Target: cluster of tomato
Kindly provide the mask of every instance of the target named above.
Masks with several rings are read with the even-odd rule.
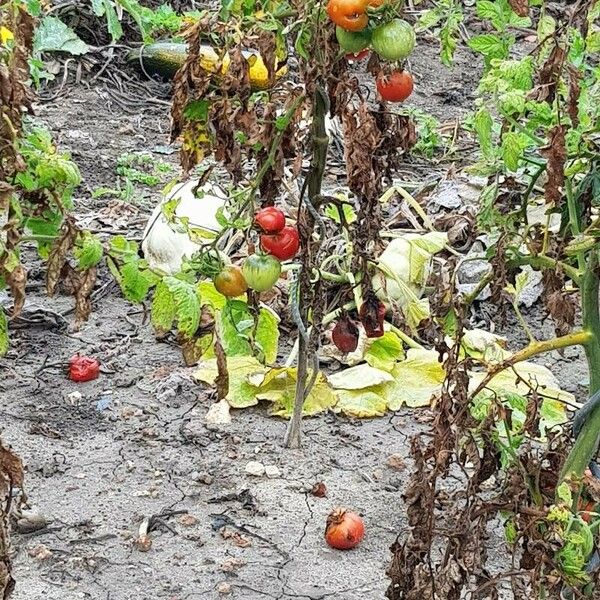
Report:
[[[228,297],[237,297],[243,294],[249,288],[257,292],[269,291],[275,284],[281,275],[281,262],[295,258],[299,248],[299,236],[296,227],[287,225],[284,213],[276,207],[266,207],[257,212],[254,219],[255,224],[260,231],[260,245],[263,252],[253,254],[247,257],[241,267],[230,265],[224,267],[214,279],[215,288],[222,294]]]
[[[369,47],[383,60],[395,63],[405,60],[414,49],[416,39],[412,26],[407,22],[397,17],[385,22],[386,7],[385,0],[329,0],[327,8],[328,15],[336,26],[336,39],[350,61],[360,60],[369,55]],[[412,94],[414,84],[412,75],[400,67],[389,70],[381,70],[376,79],[377,90],[384,101],[402,102]],[[370,20],[370,16],[375,17],[375,27]]]

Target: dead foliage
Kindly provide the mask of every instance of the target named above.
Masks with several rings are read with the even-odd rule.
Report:
[[[1,600],[7,600],[14,588],[15,583],[11,574],[12,563],[11,558],[11,549],[9,533],[9,517],[11,510],[13,488],[23,488],[23,466],[21,460],[8,448],[4,446],[0,439],[0,596]]]
[[[550,130],[547,147],[541,149],[541,153],[547,160],[547,165],[546,170],[547,178],[544,186],[545,198],[547,204],[551,204],[558,206],[563,196],[563,188],[565,180],[564,170],[567,154],[565,141],[566,125],[557,125]]]
[[[566,51],[556,43],[547,59],[543,65],[539,73],[536,87],[529,93],[529,98],[540,102],[545,101],[550,105],[555,101],[557,87],[566,57]]]
[[[509,3],[514,12],[521,17],[525,17],[529,15],[529,4],[528,0],[509,0]]]

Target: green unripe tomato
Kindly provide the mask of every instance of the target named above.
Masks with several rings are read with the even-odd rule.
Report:
[[[415,32],[409,23],[400,19],[395,19],[376,28],[372,34],[371,44],[373,49],[382,59],[390,61],[397,61],[402,60],[409,56],[414,48],[416,40]]]
[[[356,32],[348,31],[336,25],[336,38],[341,48],[347,53],[357,54],[369,46],[371,39],[371,30],[367,29]]]

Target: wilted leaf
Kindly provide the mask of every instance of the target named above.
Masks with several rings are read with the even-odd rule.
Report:
[[[547,178],[544,187],[545,197],[546,203],[558,206],[563,196],[562,188],[563,188],[565,179],[564,168],[567,156],[565,141],[565,125],[557,125],[550,130],[548,144],[545,148],[541,149],[541,154],[547,158],[547,169],[546,167]]]
[[[257,393],[258,399],[274,402],[271,412],[277,416],[290,417],[293,410],[296,389],[297,373],[296,368],[276,368],[267,372]],[[303,415],[310,416],[317,414],[335,406],[337,399],[335,394],[321,373],[319,373],[314,386],[304,404]],[[253,383],[260,378],[252,378]]]
[[[165,334],[172,328],[176,315],[176,307],[174,301],[173,296],[168,287],[165,283],[161,281],[157,285],[155,289],[151,309],[151,322],[157,335],[161,336]]]
[[[336,389],[352,390],[363,389],[384,383],[393,381],[395,379],[390,374],[383,370],[371,366],[367,364],[361,364],[328,376],[327,378],[331,386]]]
[[[521,17],[525,17],[529,15],[529,0],[509,0],[509,3],[514,12]]]
[[[394,380],[382,386],[381,394],[386,398],[389,409],[393,411],[399,410],[401,406],[405,404],[410,407],[418,407],[429,406],[432,398],[440,390],[445,377],[445,372],[438,358],[438,353],[432,350],[418,349],[409,349],[405,360],[396,364],[391,374]]]
[[[386,400],[381,396],[373,391],[366,389],[362,390],[336,390],[337,402],[333,411],[340,412],[350,417],[363,418],[382,416],[385,414],[387,406]]]
[[[243,408],[257,404],[258,400],[256,395],[258,391],[257,386],[253,385],[249,383],[249,378],[257,374],[264,374],[266,371],[265,367],[253,357],[245,356],[227,358],[227,366],[229,374],[229,392],[226,397],[230,405],[234,408]],[[216,359],[203,360],[198,366],[198,370],[194,374],[194,378],[210,385],[214,385],[218,372]]]

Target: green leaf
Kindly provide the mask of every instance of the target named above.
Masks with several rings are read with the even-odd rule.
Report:
[[[395,333],[388,331],[381,337],[376,339],[371,343],[364,356],[367,363],[374,368],[390,372],[392,371],[397,361],[404,357],[404,352],[402,343]]]
[[[144,270],[140,269],[140,260],[133,260],[123,264],[120,270],[120,282],[121,288],[126,299],[132,302],[139,303],[143,301],[147,295],[153,280]]]
[[[8,351],[9,347],[8,322],[4,309],[0,304],[0,357],[5,356]]]
[[[201,281],[198,285],[198,290],[203,304],[208,304],[217,310],[222,310],[225,306],[228,299],[217,291],[212,281]]]
[[[571,506],[573,502],[572,494],[569,486],[566,482],[562,482],[557,488],[556,493],[558,498],[563,502],[569,506]]]
[[[162,281],[157,284],[155,289],[151,309],[151,322],[155,330],[159,335],[163,335],[171,329],[175,320],[177,311],[173,295],[166,284]]]
[[[104,9],[107,22],[108,31],[112,38],[113,42],[118,41],[122,37],[123,33],[122,27],[118,16],[113,3],[111,0],[103,0]]]
[[[74,255],[78,263],[79,270],[86,270],[98,264],[102,258],[103,254],[103,246],[99,239],[88,231],[85,231],[78,240],[76,245],[73,250]]]
[[[164,278],[163,281],[168,288],[173,297],[175,303],[177,319],[177,326],[179,331],[186,336],[191,338],[197,331],[200,321],[200,315],[201,309],[200,298],[196,288],[192,283],[170,276]]]
[[[523,150],[527,147],[528,143],[527,139],[519,133],[509,131],[504,134],[502,138],[502,156],[507,169],[514,172],[518,169],[520,160],[522,156]]]
[[[473,120],[473,124],[483,155],[488,159],[493,157],[494,153],[494,149],[492,143],[492,136],[493,120],[491,114],[487,109],[482,107],[475,114]]]
[[[138,245],[136,242],[127,240],[124,236],[118,235],[110,239],[110,245],[109,254],[124,261],[133,260],[139,260],[138,251]]]
[[[34,49],[36,53],[49,52],[65,52],[74,55],[81,55],[87,53],[89,49],[88,45],[79,38],[76,33],[56,17],[46,16],[41,21],[35,33],[34,40]]]
[[[265,307],[260,309],[255,335],[255,344],[263,351],[265,363],[272,364],[277,360],[279,335],[279,316],[269,308]]]
[[[342,413],[350,417],[359,418],[368,418],[382,416],[385,414],[387,406],[386,400],[380,395],[370,390],[336,390],[337,403],[334,408],[334,412],[338,413]]]
[[[344,203],[341,209],[347,224],[351,224],[355,222],[357,218],[356,213],[353,207],[349,203]],[[325,215],[332,220],[337,223],[341,223],[338,207],[333,204],[329,204],[325,209]],[[342,200],[347,200],[344,195],[339,198]]]
[[[259,361],[249,356],[227,357],[227,367],[229,378],[229,392],[226,398],[233,408],[244,408],[258,404],[257,394],[258,390],[257,386],[250,383],[250,379],[259,376],[264,376],[267,370]],[[198,369],[194,374],[195,379],[213,386],[218,373],[216,359],[202,360],[198,365]]]
[[[484,57],[487,65],[489,65],[492,59],[502,59],[507,58],[510,46],[509,43],[509,38],[501,38],[498,36],[491,34],[482,34],[471,38],[468,40],[468,44],[471,49],[482,54]]]
[[[95,15],[99,17],[100,17],[104,16],[105,12],[104,0],[91,0],[92,7]]]

